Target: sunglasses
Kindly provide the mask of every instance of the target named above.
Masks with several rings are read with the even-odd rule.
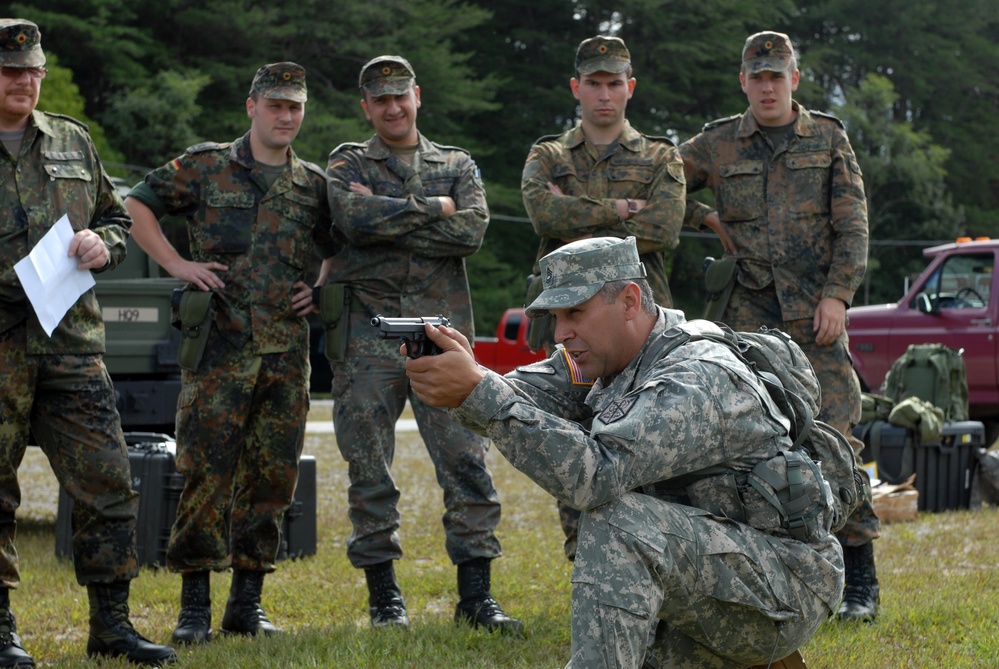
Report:
[[[1,70],[4,77],[12,79],[18,79],[26,72],[32,79],[44,79],[47,73],[47,69],[43,67],[25,67],[3,66]]]

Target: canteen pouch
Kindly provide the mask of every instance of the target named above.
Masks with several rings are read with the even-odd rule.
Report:
[[[197,372],[208,341],[211,326],[215,319],[214,292],[210,291],[176,289],[174,292],[181,335],[181,340],[178,352],[178,363],[181,368],[193,372]]]
[[[711,321],[720,321],[726,308],[736,281],[737,271],[737,259],[730,257],[725,257],[716,260],[710,257],[705,259],[704,266],[704,278],[706,294],[705,306],[702,318]]]
[[[345,358],[349,333],[349,317],[351,298],[350,288],[346,284],[338,283],[332,283],[313,290],[318,292],[319,315],[325,329],[325,340],[324,353],[330,362],[339,362]]]
[[[528,344],[532,351],[544,351],[546,342],[554,343],[553,336],[552,317],[550,313],[529,320],[527,336]],[[525,307],[530,305],[543,291],[543,279],[541,275],[530,275],[528,282],[528,286],[525,298]]]

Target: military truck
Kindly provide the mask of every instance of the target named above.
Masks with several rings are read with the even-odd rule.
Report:
[[[104,360],[113,382],[123,429],[127,432],[153,432],[173,435],[177,400],[182,376],[176,359],[181,334],[170,323],[171,299],[174,289],[184,286],[183,281],[171,277],[130,238],[126,259],[114,270],[95,275],[95,291],[102,310],[106,332],[106,352]],[[329,365],[323,353],[323,329],[316,320],[310,318],[312,376],[309,387],[315,392],[330,392],[332,380]],[[183,255],[187,252],[186,230],[179,220],[164,226],[167,236]],[[112,178],[123,199],[131,187],[123,179]]]
[[[177,398],[180,390],[180,370],[176,359],[181,334],[170,324],[170,302],[173,290],[182,286],[185,282],[171,277],[141,249],[133,239],[129,239],[127,255],[123,263],[113,270],[95,275],[96,282],[95,291],[102,310],[106,332],[106,352],[104,360],[114,384],[118,408],[124,430],[173,433]],[[130,186],[122,179],[112,178],[123,199]]]

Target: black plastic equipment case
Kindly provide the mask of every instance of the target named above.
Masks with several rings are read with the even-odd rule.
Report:
[[[136,525],[136,545],[139,564],[154,567],[165,566],[167,547],[184,483],[184,477],[176,471],[174,439],[167,434],[134,432],[124,434],[128,445],[133,489],[139,493],[139,505]],[[316,515],[316,462],[314,456],[302,455],[299,467],[299,481],[291,508],[286,512],[282,525],[282,540],[279,550],[278,559],[302,557],[315,554],[317,542]],[[56,526],[56,557],[72,558],[72,500],[60,487]]]
[[[917,510],[930,512],[970,508],[972,486],[978,463],[979,452],[986,447],[984,425],[978,421],[965,421],[946,423],[937,442],[921,442],[918,434],[909,429],[882,421],[875,421],[855,427],[854,435],[863,440],[865,447],[861,455],[862,462],[877,462],[879,479],[891,483],[899,483],[916,474],[914,484],[919,493]]]

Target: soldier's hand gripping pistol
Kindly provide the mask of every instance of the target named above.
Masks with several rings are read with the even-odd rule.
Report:
[[[387,339],[401,339],[405,344],[408,358],[415,359],[425,355],[437,355],[443,352],[433,341],[427,338],[424,325],[428,323],[435,326],[450,326],[449,320],[441,315],[433,317],[396,318],[384,317],[379,315],[371,319],[371,325],[380,328],[379,337]]]

